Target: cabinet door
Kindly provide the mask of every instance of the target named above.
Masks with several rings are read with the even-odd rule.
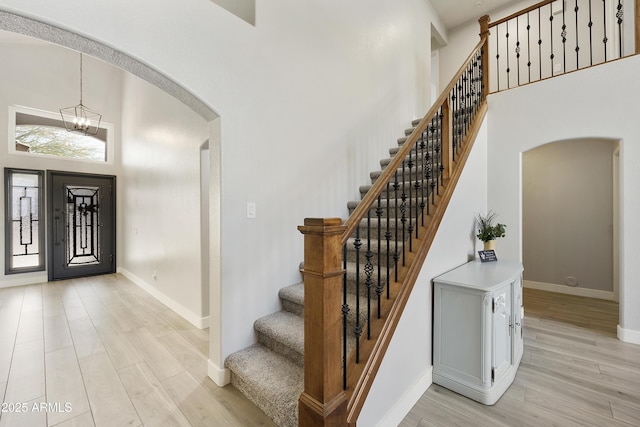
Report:
[[[493,326],[492,343],[493,350],[492,365],[494,372],[494,381],[498,381],[510,368],[513,362],[511,326],[512,327],[511,317],[512,305],[512,286],[510,284],[493,293]]]

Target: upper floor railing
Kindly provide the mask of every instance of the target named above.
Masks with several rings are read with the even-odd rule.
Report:
[[[632,0],[545,0],[512,15],[488,24],[490,32],[489,40],[490,74],[489,84],[490,92],[496,92],[552,77],[620,58],[626,55],[634,53],[634,33],[638,37],[632,26],[634,5]]]

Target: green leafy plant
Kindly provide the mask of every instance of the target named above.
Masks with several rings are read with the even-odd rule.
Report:
[[[477,214],[476,219],[476,223],[478,230],[477,238],[482,241],[485,242],[498,238],[505,237],[505,231],[506,225],[499,223],[494,224],[496,221],[497,214],[490,210],[486,215]]]

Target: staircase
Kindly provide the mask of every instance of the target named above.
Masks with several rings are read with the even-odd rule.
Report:
[[[300,283],[283,288],[278,292],[283,310],[255,320],[254,326],[258,339],[256,344],[232,354],[225,360],[225,367],[231,371],[231,383],[264,412],[278,425],[284,427],[298,426],[298,399],[303,390],[304,340],[304,284]],[[356,270],[360,269],[360,276],[364,277],[364,264],[361,259],[358,267],[355,261],[356,255],[354,234],[347,242],[347,297],[350,308],[356,306]],[[388,222],[390,234],[395,234],[395,224],[401,220],[392,213],[399,211],[395,209],[388,210],[391,214],[387,221],[387,204],[401,203],[397,198],[387,201],[382,199],[383,212],[379,220],[375,213],[376,207],[371,207],[371,236],[377,236],[380,228],[380,234],[384,240]],[[434,166],[424,162],[414,151],[411,155],[415,166],[412,172],[404,177],[404,182],[399,182],[397,191],[401,193],[403,188],[408,188],[417,177],[426,172],[425,167],[430,168]],[[380,161],[383,170],[407,140],[406,136],[398,139],[398,146],[389,150],[391,157]],[[386,239],[379,249],[385,253],[381,257],[381,275],[386,283],[386,260],[387,245]],[[377,264],[377,240],[370,246],[374,254],[372,261],[374,265],[373,280],[377,282],[378,271]],[[367,306],[367,287],[360,280],[360,306]],[[348,320],[348,330],[352,331],[356,325],[355,310],[350,310]],[[355,345],[354,335],[350,333],[347,343],[348,353]],[[366,218],[360,224],[360,236],[366,235],[367,223]],[[358,206],[359,201],[350,201],[348,205],[350,213]],[[365,195],[372,185],[360,186],[361,197]],[[374,171],[370,175],[373,184],[382,171]],[[366,315],[363,310],[360,316],[360,326],[366,323]],[[378,296],[373,288],[370,293],[373,302]],[[421,202],[417,199],[412,199],[413,207]],[[411,125],[416,127],[421,120],[414,120]],[[405,135],[410,135],[414,128],[405,130]],[[426,140],[426,133],[425,140],[428,145],[434,143]],[[403,251],[401,245],[397,251]],[[427,185],[432,180],[426,180]],[[395,251],[395,247],[389,249]]]

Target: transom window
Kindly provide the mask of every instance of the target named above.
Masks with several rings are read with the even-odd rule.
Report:
[[[12,106],[10,110],[10,115],[9,131],[10,135],[9,148],[9,153],[23,154],[39,156],[52,156],[84,161],[112,163],[113,126],[107,123],[101,123],[98,133],[94,136],[71,132],[66,130],[59,114],[22,107]]]

